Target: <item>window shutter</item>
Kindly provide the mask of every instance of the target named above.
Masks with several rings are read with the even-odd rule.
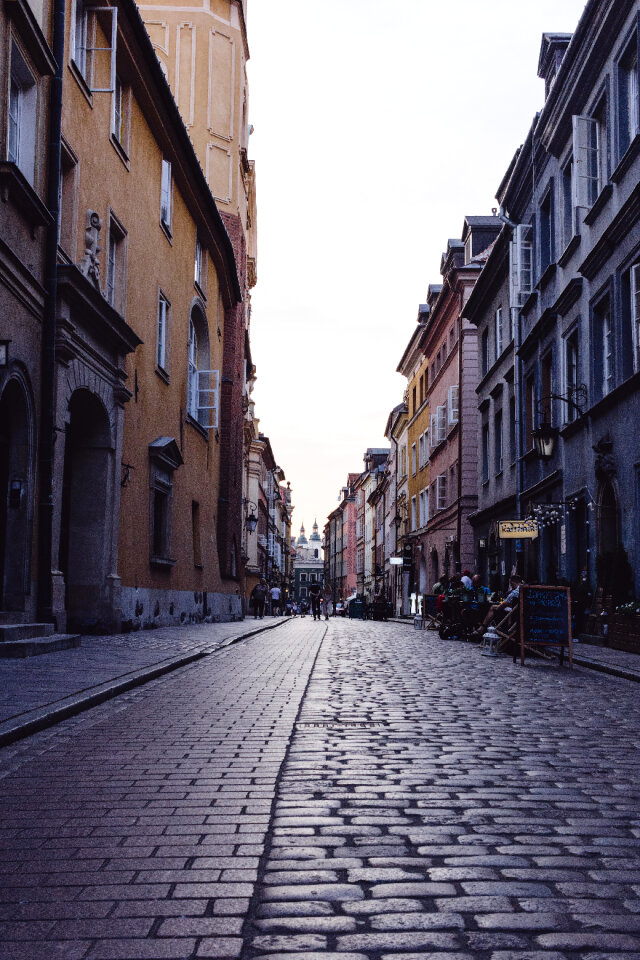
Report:
[[[444,473],[436,478],[436,499],[437,501],[436,506],[438,510],[444,510],[447,505],[447,478]]]
[[[446,405],[438,406],[437,411],[438,437],[438,442],[444,441],[446,437],[446,418],[447,414]]]
[[[430,431],[432,448],[438,445],[438,424],[437,415],[431,413],[430,420]]]
[[[515,307],[522,306],[532,290],[532,226],[527,224],[518,224],[515,229],[513,239],[510,245],[510,294],[511,304]]]
[[[597,141],[597,124],[594,118],[579,116],[573,116],[573,148],[574,168],[573,187],[574,195],[573,199],[574,207],[582,207],[587,208],[591,206],[591,198],[597,191],[597,176],[594,178],[593,156],[593,143]]]
[[[449,424],[457,423],[459,418],[459,386],[456,384],[449,387],[448,396],[448,414]]]

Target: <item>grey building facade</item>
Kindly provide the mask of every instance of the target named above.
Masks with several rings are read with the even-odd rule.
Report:
[[[515,564],[529,581],[550,582],[564,581],[623,596],[640,590],[640,439],[635,425],[640,414],[640,110],[638,99],[638,52],[640,40],[640,4],[631,0],[590,0],[573,35],[544,34],[537,72],[545,80],[545,103],[497,191],[505,225],[464,312],[478,327],[481,373],[477,392],[479,409],[478,510],[472,518],[480,571],[499,582]],[[540,537],[518,544],[497,541],[497,520],[536,516],[540,522]],[[557,441],[550,457],[543,461],[534,450],[535,432],[543,427]]]

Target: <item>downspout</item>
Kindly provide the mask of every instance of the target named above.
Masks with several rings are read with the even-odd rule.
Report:
[[[521,413],[523,408],[522,397],[522,379],[520,374],[519,353],[521,344],[520,337],[519,309],[510,302],[509,307],[513,314],[514,344],[514,355],[513,359],[514,379],[516,456],[517,463],[516,476],[516,519],[522,519],[522,505],[523,471],[524,467],[523,456],[522,420]],[[523,553],[522,541],[518,538],[515,545],[516,549],[516,564],[518,574],[522,575]],[[498,217],[514,232],[518,225],[505,216],[501,207]]]
[[[38,557],[38,616],[44,622],[53,622],[52,568],[53,564],[53,520],[54,504],[53,475],[55,432],[55,356],[57,293],[57,250],[60,218],[59,199],[59,188],[61,172],[61,141],[65,16],[65,0],[54,0],[53,17],[52,51],[56,62],[56,70],[51,80],[49,130],[47,154],[48,179],[47,190],[47,206],[52,218],[47,230],[45,260],[45,299],[43,319],[41,362],[40,433],[38,462],[39,470]]]
[[[463,333],[462,311],[463,307],[462,298],[462,292],[459,294],[459,320],[458,349],[458,457],[457,484],[457,517],[456,548],[455,569],[456,573],[461,573],[462,568],[461,559],[462,513],[462,490],[463,418],[462,387],[463,366],[462,361]]]

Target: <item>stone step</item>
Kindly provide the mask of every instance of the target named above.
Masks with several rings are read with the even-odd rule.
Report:
[[[61,650],[73,648],[80,646],[81,640],[81,634],[52,634],[44,637],[33,637],[20,640],[6,641],[0,644],[0,659],[7,658],[24,658]]]
[[[0,643],[19,641],[35,638],[51,636],[55,630],[55,625],[51,623],[15,623],[13,624],[0,624]]]

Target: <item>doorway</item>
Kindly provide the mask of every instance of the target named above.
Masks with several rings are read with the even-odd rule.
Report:
[[[11,379],[0,397],[0,611],[25,612],[26,599],[29,592],[32,515],[32,437],[30,409],[23,385],[16,379]]]
[[[105,608],[106,594],[106,579],[111,536],[111,525],[107,517],[107,490],[112,467],[111,431],[107,413],[98,398],[87,390],[78,390],[73,394],[69,406],[70,417],[66,428],[61,520],[59,568],[64,573],[68,630],[100,630],[108,620],[108,612]]]

